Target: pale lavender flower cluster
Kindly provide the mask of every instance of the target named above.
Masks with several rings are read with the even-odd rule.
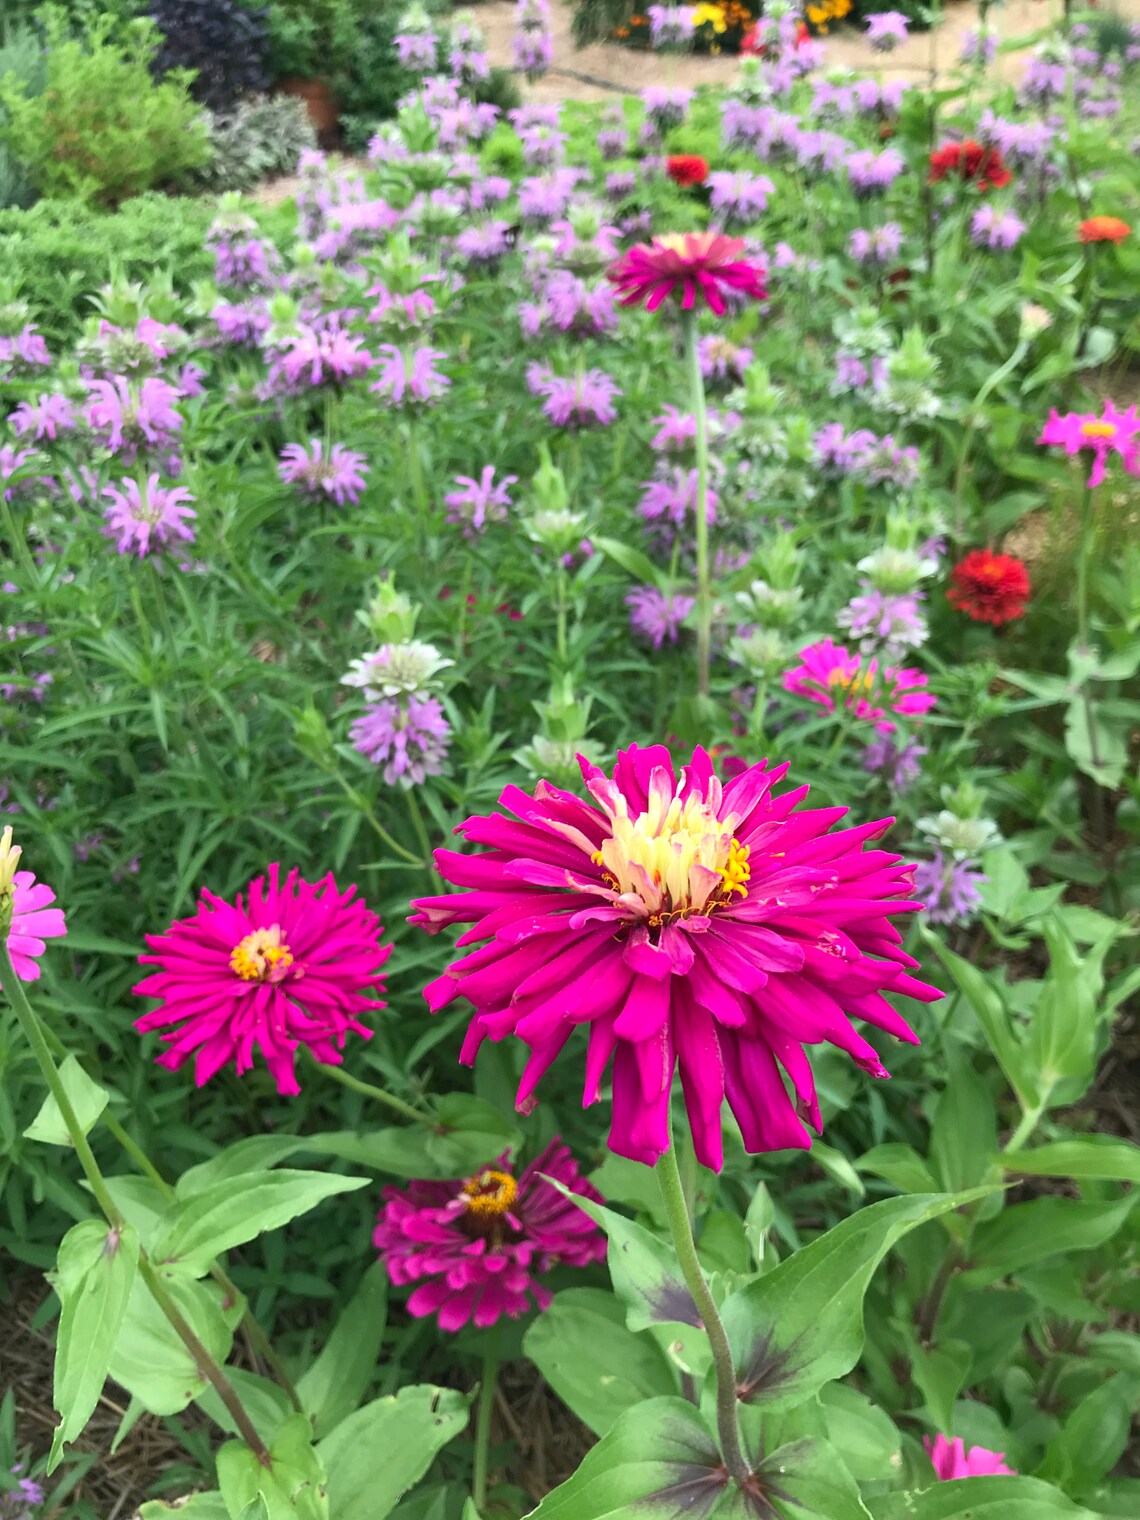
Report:
[[[906,168],[905,160],[897,150],[889,147],[878,152],[871,149],[862,149],[849,153],[846,160],[846,167],[849,184],[857,197],[862,198],[885,192]]]
[[[30,1478],[20,1476],[24,1470],[23,1463],[18,1463],[11,1469],[11,1477],[14,1481],[14,1487],[0,1490],[0,1520],[33,1520],[32,1513],[33,1508],[42,1505],[46,1499],[42,1485]],[[8,806],[3,811],[10,812],[20,810],[18,806]]]
[[[178,389],[161,378],[151,376],[133,383],[122,375],[88,381],[88,398],[83,409],[85,422],[95,439],[112,453],[121,455],[125,462],[131,462],[147,451],[158,453],[173,450],[184,421],[174,407],[180,398]]]
[[[988,66],[996,56],[998,41],[996,34],[987,27],[969,28],[963,35],[958,59],[963,65]]]
[[[909,25],[909,18],[904,14],[893,11],[866,15],[866,37],[873,50],[890,52],[899,44],[906,41]]]
[[[867,654],[879,654],[888,661],[897,661],[909,650],[919,647],[928,638],[928,627],[920,605],[924,598],[923,592],[894,593],[883,591],[864,579],[860,593],[837,615],[836,623],[859,643],[860,650]]]
[[[625,117],[621,107],[616,105],[607,108],[602,117],[602,123],[597,132],[595,140],[597,148],[603,159],[610,161],[621,158],[626,154],[629,144],[629,136]]]
[[[897,223],[889,222],[872,229],[857,228],[851,233],[848,242],[848,253],[860,263],[886,265],[893,264],[899,257],[903,235],[901,226]]]
[[[753,358],[753,351],[748,347],[736,344],[721,335],[717,334],[704,337],[698,341],[698,360],[702,375],[707,382],[726,384],[740,382]]]
[[[657,453],[679,455],[694,450],[696,435],[696,419],[693,413],[682,413],[673,405],[665,403],[661,414],[651,419],[659,431],[650,439],[650,447]],[[710,408],[707,419],[709,441],[713,442],[740,426],[741,419],[739,414],[731,411],[723,412]]]
[[[880,438],[870,430],[859,429],[847,434],[838,422],[825,425],[813,437],[813,456],[815,464],[825,473],[834,477],[850,476],[867,484],[891,484],[904,491],[918,482],[921,467],[918,447],[898,445],[891,434]]]
[[[272,282],[270,259],[276,257],[275,252],[261,239],[253,237],[242,240],[224,239],[214,243],[215,265],[215,281],[220,285],[232,287],[267,286]]]
[[[451,384],[450,379],[436,368],[437,362],[445,357],[444,353],[427,346],[404,350],[389,343],[379,346],[376,367],[378,379],[368,388],[391,406],[400,409],[431,406],[441,398]]]
[[[510,223],[500,219],[490,219],[465,228],[454,240],[454,253],[470,266],[481,268],[490,271],[495,269],[501,260],[512,248]]]
[[[77,427],[78,421],[73,403],[67,396],[57,393],[41,393],[37,400],[25,400],[10,415],[8,420],[15,433],[20,436],[30,433],[34,441],[49,440],[54,442],[60,434],[72,431]]]
[[[646,524],[658,527],[682,528],[696,517],[699,481],[698,470],[675,467],[660,468],[657,477],[642,483],[642,495],[636,509],[638,514]],[[718,494],[710,488],[707,493],[706,520],[710,526],[715,524],[719,502]]]
[[[840,349],[836,353],[836,372],[831,387],[832,394],[838,395],[850,392],[881,391],[887,382],[887,364],[883,356],[873,355],[866,359],[851,351]]]
[[[988,879],[967,860],[945,855],[941,849],[935,849],[933,859],[916,863],[913,876],[914,894],[921,901],[925,917],[933,924],[965,923],[973,917],[981,901],[980,885]]]
[[[656,138],[684,122],[688,114],[694,94],[693,90],[685,87],[651,86],[642,90],[640,97],[645,111],[646,123],[651,129],[651,137]]]
[[[826,425],[815,433],[813,440],[813,459],[818,468],[830,476],[843,477],[852,473],[858,461],[869,447],[877,443],[877,435],[867,429],[858,429],[848,434],[842,423],[834,422]]]
[[[652,4],[646,11],[650,24],[650,44],[655,49],[686,47],[692,42],[695,29],[692,6]]]
[[[161,484],[158,473],[151,473],[142,486],[137,479],[125,478],[103,490],[109,504],[104,510],[104,530],[121,555],[133,554],[141,558],[194,541],[194,529],[189,525],[197,518],[191,504],[194,499],[185,488]]]
[[[520,324],[524,337],[533,340],[548,330],[556,330],[574,338],[595,338],[605,336],[618,330],[619,320],[612,286],[604,283],[590,283],[568,270],[556,269],[536,285],[535,300],[519,303]]]
[[[518,201],[520,217],[529,224],[542,225],[553,221],[564,215],[576,186],[584,173],[580,168],[560,166],[543,175],[524,178],[519,184]]]
[[[632,589],[625,595],[625,603],[630,611],[630,624],[634,633],[650,642],[655,650],[660,650],[664,643],[676,643],[682,625],[695,606],[695,597],[671,592],[666,594],[653,586],[640,586]]]
[[[508,475],[496,482],[494,465],[485,465],[478,480],[465,476],[455,476],[455,484],[461,488],[444,496],[448,522],[462,527],[464,537],[471,538],[481,534],[490,523],[504,521],[512,504],[508,487],[517,482],[518,476]]]
[[[354,748],[373,764],[383,768],[383,780],[388,785],[408,789],[425,781],[427,777],[441,774],[447,755],[451,731],[441,701],[436,696],[411,694],[401,699],[385,697],[371,704],[366,712],[350,725],[349,736]]]
[[[515,16],[516,29],[513,40],[514,66],[532,82],[548,71],[553,59],[553,35],[551,30],[549,0],[518,0]]]
[[[854,81],[850,87],[853,107],[859,114],[884,120],[897,116],[907,86],[905,81],[900,80],[878,81],[872,78],[862,78]]]
[[[211,309],[210,316],[215,326],[219,341],[225,346],[257,348],[270,325],[270,318],[265,301],[260,298],[242,303],[220,302]]]
[[[999,208],[988,203],[974,210],[970,225],[970,236],[975,245],[994,250],[1012,250],[1017,244],[1026,230],[1026,224],[1020,220],[1012,210]]]
[[[865,747],[861,760],[862,767],[867,771],[882,778],[890,788],[900,795],[905,793],[921,773],[921,759],[927,752],[926,747],[909,741],[897,746],[890,737],[881,737]]]
[[[1021,122],[1009,120],[996,115],[991,109],[983,112],[978,124],[978,137],[984,143],[996,146],[1004,158],[1016,165],[1035,165],[1048,159],[1056,138],[1056,130],[1047,121],[1035,120]]]
[[[0,375],[6,377],[32,372],[36,369],[51,366],[52,358],[44,339],[32,325],[26,325],[15,335],[0,335]]]
[[[321,440],[313,438],[307,446],[297,443],[287,444],[280,455],[279,474],[284,483],[295,487],[303,494],[314,499],[329,498],[339,506],[358,503],[365,488],[364,476],[369,472],[365,456],[336,442],[326,454]]]
[[[766,175],[755,175],[740,171],[716,171],[709,175],[707,183],[710,191],[710,206],[725,226],[744,225],[759,219],[767,210],[769,198],[775,192],[773,182]]]
[[[397,33],[393,39],[399,65],[410,72],[420,74],[430,74],[436,69],[438,61],[438,40],[433,31],[426,30]]]
[[[484,80],[490,77],[491,67],[484,36],[479,28],[460,18],[452,24],[448,37],[448,69],[461,82]]]
[[[26,468],[39,463],[42,457],[34,449],[14,449],[9,445],[0,445],[0,485],[4,486],[4,501],[13,502],[27,488],[28,480],[14,481],[15,475]]]
[[[530,394],[544,398],[543,410],[550,423],[571,430],[613,424],[617,415],[613,400],[622,394],[615,381],[605,372],[595,368],[582,371],[570,377],[558,376],[547,366],[532,362],[526,370],[526,382]]]
[[[362,340],[336,327],[329,327],[318,332],[309,327],[292,340],[280,359],[280,371],[290,386],[302,386],[314,389],[324,386],[340,386],[370,369],[374,362],[370,353],[362,347]]]
[[[1020,88],[1019,95],[1022,102],[1035,105],[1042,109],[1063,98],[1066,92],[1068,80],[1068,70],[1065,64],[1046,57],[1037,56],[1031,59],[1027,65]]]

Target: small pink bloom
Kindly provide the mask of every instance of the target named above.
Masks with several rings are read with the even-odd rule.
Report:
[[[909,667],[885,667],[880,671],[878,659],[863,660],[861,656],[825,639],[800,650],[801,664],[784,675],[784,686],[788,691],[833,711],[841,705],[851,710],[858,719],[874,722],[876,729],[883,733],[893,732],[896,726],[888,714],[919,718],[935,705],[936,697],[926,690],[927,678],[923,672]]]
[[[580,1268],[605,1258],[606,1239],[586,1214],[544,1179],[552,1176],[576,1195],[601,1203],[601,1195],[580,1174],[569,1149],[556,1137],[516,1179],[505,1154],[467,1180],[410,1182],[406,1188],[386,1187],[373,1241],[384,1258],[391,1281],[400,1286],[418,1283],[408,1302],[409,1313],[419,1318],[436,1313],[440,1328],[454,1333],[470,1322],[483,1329],[494,1324],[504,1315],[516,1318],[531,1309],[530,1296],[540,1310],[549,1307],[552,1295],[536,1278],[558,1263]]]
[[[38,960],[46,951],[45,939],[67,935],[63,910],[49,906],[55,901],[55,893],[45,883],[38,883],[31,871],[16,871],[12,878],[13,914],[7,945],[17,977],[20,981],[35,981],[41,976]]]
[[[934,1438],[924,1437],[923,1444],[940,1482],[976,1476],[1015,1475],[1015,1471],[1004,1463],[1004,1453],[993,1452],[981,1447],[966,1448],[962,1438],[950,1438],[938,1433]]]
[[[1082,452],[1092,454],[1092,469],[1087,481],[1088,488],[1096,488],[1105,480],[1107,457],[1112,453],[1119,454],[1124,471],[1135,476],[1140,475],[1140,449],[1136,441],[1140,428],[1140,418],[1136,405],[1123,412],[1116,409],[1111,401],[1106,400],[1103,415],[1070,413],[1063,416],[1052,410],[1038,440],[1039,445],[1062,447],[1070,457]]]

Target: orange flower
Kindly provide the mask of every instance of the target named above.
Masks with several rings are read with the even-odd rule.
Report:
[[[708,177],[709,169],[708,161],[699,155],[681,154],[668,157],[666,161],[666,172],[680,188],[704,184]]]
[[[1108,241],[1118,244],[1129,236],[1131,229],[1127,223],[1117,217],[1097,215],[1080,222],[1078,232],[1079,240],[1083,243],[1103,242]]]

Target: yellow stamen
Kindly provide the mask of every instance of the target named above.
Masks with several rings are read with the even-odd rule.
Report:
[[[1101,438],[1112,438],[1116,436],[1117,428],[1115,424],[1106,421],[1094,420],[1083,423],[1081,427],[1081,432],[1084,437],[1092,439]]]
[[[282,943],[280,926],[274,925],[270,928],[257,930],[244,937],[231,953],[230,963],[232,970],[244,980],[278,980],[293,963],[294,958],[288,946]]]
[[[840,687],[856,693],[869,693],[874,684],[874,677],[871,671],[862,671],[846,672],[839,667],[830,671],[827,678],[828,687]]]
[[[737,840],[733,839],[730,845],[728,859],[720,872],[725,885],[726,894],[730,895],[736,891],[743,897],[747,895],[747,884],[751,874],[749,862],[750,847],[741,845]]]
[[[495,1216],[508,1212],[516,1197],[518,1189],[516,1180],[508,1173],[493,1169],[484,1169],[464,1183],[462,1191],[468,1211],[481,1216]]]

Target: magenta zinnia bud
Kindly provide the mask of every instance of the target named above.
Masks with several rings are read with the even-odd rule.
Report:
[[[35,981],[41,976],[38,960],[46,951],[45,939],[67,935],[63,910],[49,906],[55,901],[55,894],[46,884],[37,883],[33,872],[17,870],[22,850],[12,844],[12,830],[9,825],[0,836],[0,934],[4,935],[17,978],[22,981]]]
[[[1004,1453],[994,1452],[981,1447],[966,1448],[962,1438],[950,1438],[938,1433],[934,1438],[924,1437],[923,1444],[940,1482],[976,1476],[1015,1475],[1015,1470],[1005,1464]]]
[[[727,311],[726,293],[740,298],[763,300],[767,295],[762,267],[745,256],[745,241],[714,232],[698,232],[655,237],[651,243],[635,245],[607,271],[607,276],[619,291],[622,305],[643,305],[652,313],[670,296],[678,293],[682,309],[690,310],[702,299],[717,316]]]
[[[894,916],[916,910],[909,867],[899,856],[863,846],[884,834],[890,819],[830,833],[845,807],[795,813],[808,787],[777,796],[773,790],[788,768],[756,764],[722,785],[705,750],[698,747],[678,778],[664,746],[620,752],[612,779],[579,756],[591,803],[540,781],[533,795],[508,786],[499,801],[516,816],[475,816],[460,827],[469,839],[490,849],[476,857],[438,849],[435,860],[444,878],[467,891],[418,900],[413,921],[433,933],[457,923],[471,924],[458,943],[488,942],[456,962],[424,992],[434,1012],[463,996],[476,1010],[460,1058],[471,1065],[483,1040],[517,1034],[531,1050],[516,1100],[523,1107],[578,1025],[588,1025],[584,1103],[596,1102],[604,1072],[613,1057],[611,1150],[651,1165],[669,1148],[671,1080],[678,1065],[698,1159],[717,1170],[722,1164],[721,1106],[726,1099],[750,1152],[810,1146],[804,1120],[820,1131],[820,1114],[805,1044],[828,1042],[848,1052],[871,1076],[887,1076],[877,1052],[851,1025],[856,1017],[911,1043],[918,1039],[883,994],[933,1001],[943,994],[908,974],[918,964],[903,952]],[[791,1081],[794,1098],[785,1091],[781,1067]]]
[[[380,945],[381,920],[355,897],[355,886],[340,894],[331,873],[313,885],[292,869],[282,884],[276,863],[250,885],[247,904],[239,892],[233,904],[204,889],[195,915],[175,922],[164,935],[146,935],[153,954],[139,956],[140,964],[159,967],[132,989],[138,995],[161,999],[161,1006],[135,1021],[139,1034],[164,1028],[158,1064],[176,1072],[194,1054],[196,1085],[201,1086],[231,1061],[239,1076],[252,1068],[254,1051],[259,1048],[281,1095],[296,1095],[295,1052],[303,1044],[318,1063],[339,1066],[348,1030],[370,1039],[372,1032],[356,1016],[387,1004],[365,994],[366,987],[383,991],[383,969],[392,947]]]
[[[544,1179],[552,1176],[575,1195],[602,1203],[601,1195],[581,1174],[568,1148],[556,1137],[517,1178],[511,1173],[506,1154],[465,1181],[411,1181],[406,1189],[386,1187],[373,1241],[383,1257],[392,1283],[401,1286],[418,1283],[406,1306],[414,1317],[437,1314],[440,1329],[455,1332],[470,1322],[483,1329],[496,1323],[504,1314],[515,1318],[530,1310],[529,1293],[540,1310],[549,1307],[552,1293],[535,1279],[558,1263],[582,1268],[605,1258],[606,1239],[586,1214]]]

